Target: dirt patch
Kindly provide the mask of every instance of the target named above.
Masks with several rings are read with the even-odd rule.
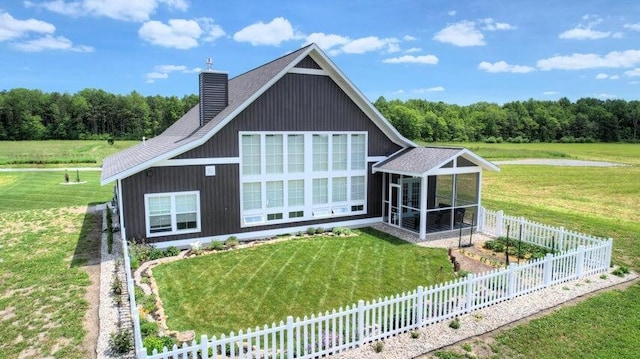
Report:
[[[88,259],[87,265],[83,267],[89,275],[91,283],[87,288],[85,296],[89,306],[84,319],[84,327],[87,332],[84,338],[83,347],[86,358],[96,358],[97,354],[96,349],[99,332],[99,317],[98,312],[100,299],[99,295],[100,289],[100,270],[101,252],[100,252],[102,233],[101,232],[102,226],[100,221],[93,221],[91,230],[87,231],[87,235],[85,239],[88,243],[85,255]]]

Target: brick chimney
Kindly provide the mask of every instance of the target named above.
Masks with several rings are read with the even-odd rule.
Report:
[[[200,126],[204,126],[209,121],[215,117],[219,113],[228,106],[228,73],[224,72],[210,70],[212,63],[211,58],[207,58],[207,70],[202,71],[199,76],[200,120]]]

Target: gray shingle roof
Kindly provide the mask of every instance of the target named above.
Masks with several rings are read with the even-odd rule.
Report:
[[[399,173],[414,174],[423,174],[429,171],[440,167],[447,161],[465,152],[464,148],[425,147],[417,147],[415,148],[407,148],[397,153],[385,160],[374,165],[374,170],[381,171],[387,171]]]
[[[227,107],[202,127],[199,127],[199,104],[193,108],[160,135],[108,157],[103,162],[101,180],[103,184],[110,182],[124,172],[148,162],[157,160],[161,156],[170,154],[175,150],[192,142],[200,140],[232,113],[238,109],[264,86],[289,65],[312,44],[231,79],[228,84],[229,98],[229,103]]]

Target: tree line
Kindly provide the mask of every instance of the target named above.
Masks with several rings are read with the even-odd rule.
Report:
[[[627,101],[618,99],[602,100],[594,98],[582,98],[573,103],[565,97],[555,101],[545,101],[530,99],[526,101],[514,101],[499,105],[494,103],[480,102],[465,106],[454,105],[418,99],[388,101],[381,96],[373,105],[405,136],[413,140],[432,141],[539,142],[636,142],[640,115],[640,101]]]
[[[566,98],[553,101],[530,100],[509,102],[502,105],[484,102],[463,106],[419,99],[389,101],[380,96],[373,105],[407,138],[429,142],[442,141],[535,142],[636,142],[640,115],[640,101],[608,100],[585,98],[572,102]],[[140,139],[144,136],[149,138],[158,135],[198,103],[198,96],[193,94],[181,97],[143,96],[135,91],[125,95],[112,94],[98,89],[85,89],[73,94],[17,88],[0,92],[0,140],[93,139]]]
[[[0,140],[43,140],[54,139],[65,140],[88,139],[140,139],[144,136],[149,138],[159,134],[172,124],[198,102],[198,95],[188,95],[181,98],[176,97],[150,96],[145,97],[135,91],[125,95],[116,95],[97,89],[84,89],[74,94],[53,92],[47,93],[37,90],[18,88],[0,92]]]

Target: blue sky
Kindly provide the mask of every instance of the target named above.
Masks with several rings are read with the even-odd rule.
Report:
[[[361,91],[372,101],[381,96],[391,99],[421,98],[449,103],[466,104],[482,101],[501,103],[531,98],[554,100],[564,96],[574,101],[582,97],[640,99],[640,1],[583,0],[577,1],[392,1],[294,1],[90,0],[4,1],[0,3],[0,90],[20,87],[73,93],[84,88],[99,88],[109,92],[125,94],[135,90],[144,95],[183,95],[197,92],[197,72],[204,67],[206,58],[212,56],[215,69],[226,71],[232,77],[299,48],[310,42],[316,42]]]

